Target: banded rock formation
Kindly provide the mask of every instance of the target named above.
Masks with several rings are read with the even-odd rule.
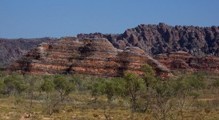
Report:
[[[177,70],[184,70],[193,71],[204,70],[219,73],[219,27],[215,26],[209,27],[183,26],[171,26],[161,23],[158,25],[145,25],[143,24],[127,30],[121,34],[103,34],[99,33],[87,34],[81,34],[77,35],[77,38],[65,38],[53,43],[45,43],[30,52],[11,66],[11,69],[15,69],[15,71],[20,71],[26,73],[33,73],[37,74],[44,73],[50,74],[61,73],[73,73],[88,74],[104,76],[121,76],[126,70],[141,74],[140,68],[143,64],[147,63],[154,67],[159,75],[160,71]]]
[[[45,38],[27,39],[4,39],[0,38],[0,68],[6,68],[10,64],[16,60],[20,58],[24,55],[30,50],[36,47],[43,42],[51,42],[57,40],[54,38]]]
[[[112,77],[117,76],[122,76],[125,70],[127,71],[139,74],[143,74],[141,68],[144,64],[148,64],[152,66],[156,70],[157,74],[162,75],[168,75],[169,71],[168,69],[150,56],[146,55],[144,51],[136,47],[127,47],[126,49],[122,50],[115,48],[108,40],[104,39],[87,39],[79,40],[76,38],[63,38],[57,42],[51,43],[42,43],[38,48],[34,49],[27,54],[21,59],[16,61],[15,63],[11,65],[10,69],[14,71],[19,71],[23,73],[42,74],[70,74],[74,73],[81,74],[88,74],[92,75]]]
[[[178,52],[173,52],[166,54],[160,54],[155,56],[154,59],[158,60],[159,62],[163,64],[168,68],[171,70],[177,70],[194,71],[206,71],[210,72],[219,73],[219,58],[214,56],[207,56],[201,57],[193,56],[190,54],[186,52],[182,51],[176,51]]]

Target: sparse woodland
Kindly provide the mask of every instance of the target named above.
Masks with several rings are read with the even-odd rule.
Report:
[[[126,119],[135,120],[209,120],[214,120],[219,119],[219,75],[202,72],[188,73],[175,72],[173,77],[164,79],[157,77],[151,67],[146,64],[142,69],[145,71],[144,75],[140,76],[130,73],[125,73],[124,77],[118,78],[103,78],[91,76],[77,75],[22,75],[14,73],[9,75],[2,72],[0,75],[0,119],[9,120],[27,120],[47,119],[56,120],[70,120],[74,119],[78,120],[97,119],[110,120],[114,119],[119,120]]]

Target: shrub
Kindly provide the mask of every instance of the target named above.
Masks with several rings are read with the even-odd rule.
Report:
[[[126,92],[125,92],[130,98],[132,112],[135,112],[137,109],[137,103],[138,97],[141,95],[139,94],[144,88],[144,83],[143,79],[141,79],[138,75],[130,73],[125,73],[124,80],[125,80],[125,84]]]
[[[6,93],[10,94],[14,93],[13,94],[19,93],[17,94],[20,94],[27,89],[27,85],[24,80],[24,78],[20,75],[12,74],[14,75],[7,76],[4,80],[5,87],[6,91]]]

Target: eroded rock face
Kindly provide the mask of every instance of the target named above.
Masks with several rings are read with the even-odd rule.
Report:
[[[112,77],[117,76],[122,76],[125,70],[133,73],[142,74],[141,68],[144,64],[148,64],[154,67],[157,72],[157,74],[162,75],[166,75],[169,73],[169,69],[168,69],[160,63],[149,56],[145,54],[145,53],[142,49],[135,47],[127,47],[126,49],[122,50],[115,48],[108,40],[104,39],[85,39],[79,40],[76,38],[65,38],[53,43],[42,43],[38,48],[34,49],[27,54],[21,59],[12,64],[10,68],[13,71],[18,71],[23,73],[42,74],[88,74],[92,75]]]
[[[157,25],[150,25],[141,24],[134,28],[128,29],[123,33],[114,35],[110,34],[103,34],[99,33],[89,34],[79,34],[78,37],[81,38],[107,38],[114,46],[118,48],[123,49],[127,46],[134,46],[138,47],[142,49],[148,54],[152,56],[159,54],[163,54],[172,52],[183,51],[187,52],[194,56],[203,56],[208,55],[219,56],[219,27],[217,26],[208,27],[186,26],[170,26],[163,23],[161,23]]]
[[[57,40],[54,38],[44,38],[28,39],[6,39],[0,38],[0,68],[6,68],[10,64],[21,57],[25,54],[30,50],[34,48],[38,45],[43,42],[51,42]]]
[[[147,63],[154,67],[154,68],[158,74],[168,73],[169,70],[203,71],[210,71],[219,73],[219,27],[215,26],[209,27],[183,26],[170,26],[163,23],[156,25],[140,25],[134,28],[128,29],[123,34],[103,34],[99,33],[87,34],[80,34],[75,38],[65,38],[53,43],[45,43],[41,45],[27,54],[21,59],[16,62],[11,66],[11,70],[18,71],[25,73],[45,74],[68,73],[75,73],[96,75],[103,76],[121,76],[125,70],[140,74],[142,73],[141,66]]]
[[[214,56],[210,56],[198,57],[193,56],[190,54],[186,52],[180,51],[176,52],[174,52],[167,54],[161,54],[154,57],[156,59],[161,63],[165,65],[168,68],[172,70],[177,70],[194,71],[206,71],[210,72],[219,73],[219,58]]]

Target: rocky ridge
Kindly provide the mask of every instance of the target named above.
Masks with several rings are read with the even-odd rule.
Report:
[[[151,65],[156,70],[157,74],[165,76],[169,74],[169,71],[174,70],[199,71],[200,70],[215,72],[219,73],[219,27],[214,26],[210,27],[180,26],[171,26],[161,23],[158,25],[140,25],[135,28],[129,29],[122,34],[103,34],[99,33],[87,34],[80,34],[73,38],[69,37],[61,38],[59,41],[51,43],[43,43],[37,48],[32,50],[21,59],[10,66],[11,70],[18,71],[23,73],[44,74],[70,74],[74,73],[83,74],[87,74],[112,77],[115,76],[122,76],[124,71],[130,71],[138,74],[142,74],[141,67],[145,64]]]
[[[211,56],[207,56],[201,57],[193,56],[190,54],[186,52],[182,51],[176,51],[178,52],[173,52],[166,54],[160,54],[155,56],[154,59],[158,60],[161,63],[171,70],[192,71],[190,72],[199,71],[203,71],[210,72],[219,73],[219,57]]]
[[[11,63],[15,61],[24,55],[30,50],[36,47],[43,42],[50,42],[57,39],[53,38],[45,38],[29,39],[6,39],[0,38],[0,68],[2,68],[6,67]]]
[[[217,56],[219,56],[219,27],[217,26],[206,27],[188,26],[169,26],[169,25],[162,23],[157,24],[159,25],[150,25],[141,24],[134,28],[128,29],[123,33],[114,35],[110,34],[92,33],[94,34],[80,34],[76,37],[81,38],[105,38],[109,40],[114,46],[120,49],[124,49],[127,46],[134,46],[138,47],[142,49],[148,54],[152,56],[159,54],[163,54],[172,52],[183,51],[187,52],[194,56],[198,56],[200,57],[208,55]]]
[[[11,66],[11,70],[18,71],[22,73],[43,74],[88,74],[93,75],[110,77],[121,76],[123,75],[124,71],[127,71],[138,74],[143,74],[141,69],[144,64],[148,64],[154,67],[158,75],[164,76],[168,75],[169,71],[167,68],[151,57],[147,55],[144,51],[136,47],[127,47],[126,49],[122,50],[116,48],[106,39],[83,39],[79,40],[76,38],[63,38],[57,42],[52,43],[48,44],[49,43],[42,43],[38,48],[34,49],[27,54],[21,59],[19,60]]]

